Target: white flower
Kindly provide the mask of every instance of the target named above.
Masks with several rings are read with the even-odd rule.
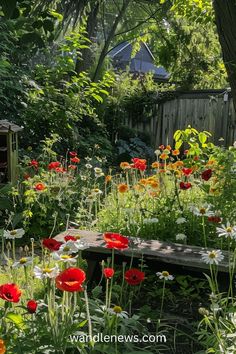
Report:
[[[85,163],[85,167],[88,169],[91,169],[93,166],[91,164],[87,163],[86,165]]]
[[[52,257],[55,261],[61,261],[65,263],[73,264],[77,262],[76,261],[77,256],[72,257],[72,255],[64,254],[60,254],[56,252],[53,252]]]
[[[15,229],[10,231],[8,230],[4,230],[4,237],[7,239],[11,239],[22,238],[25,233],[24,229],[20,228],[21,229]]]
[[[24,257],[22,258],[18,261],[14,262],[12,266],[13,268],[17,268],[22,266],[26,266],[30,264],[32,264],[32,258],[30,257]]]
[[[82,181],[86,181],[88,179],[86,178],[88,177],[84,176],[81,175],[80,177]]]
[[[42,269],[37,266],[34,267],[34,272],[35,278],[41,279],[50,278],[54,278],[58,275],[60,271],[58,265],[57,265],[53,268],[42,268]]]
[[[123,309],[119,306],[114,306],[112,309],[108,309],[108,312],[111,314],[121,318],[125,318],[127,319],[129,317],[127,312],[122,310]]]
[[[95,176],[95,177],[99,177],[104,176],[104,174],[101,168],[96,167],[94,168]]]
[[[193,215],[200,216],[206,216],[208,217],[214,215],[214,213],[210,210],[211,206],[212,205],[205,204],[203,206],[199,207],[194,206],[190,207],[190,211],[191,211],[195,214]]]
[[[213,250],[211,251],[205,251],[207,252],[202,251],[200,252],[202,260],[207,264],[214,264],[218,265],[219,261],[220,262],[224,259],[224,255],[222,254],[221,250]]]
[[[143,223],[145,224],[149,224],[158,223],[159,221],[159,219],[157,218],[151,218],[149,219],[144,219]]]
[[[157,157],[161,154],[161,152],[158,148],[157,150],[154,151],[156,152],[154,152]]]
[[[184,241],[188,238],[187,237],[186,235],[182,233],[178,233],[176,236],[176,241]]]
[[[174,276],[169,274],[169,272],[167,271],[163,271],[161,272],[157,272],[156,274],[159,278],[160,279],[169,280],[173,280],[174,278]]]
[[[182,224],[186,222],[186,218],[182,217],[179,217],[176,221],[177,224]]]
[[[80,240],[74,241],[70,240],[61,245],[58,251],[58,254],[68,254],[68,255],[73,253],[77,253],[79,250],[83,250],[89,247],[89,246]]]
[[[221,227],[217,227],[216,229],[216,233],[217,232],[219,237],[223,236],[227,237],[236,238],[236,226],[231,226],[229,222],[228,221],[225,227],[225,225],[221,225]]]
[[[93,190],[92,188],[91,194],[95,196],[95,195],[99,195],[103,193],[100,189],[96,188],[94,188]]]

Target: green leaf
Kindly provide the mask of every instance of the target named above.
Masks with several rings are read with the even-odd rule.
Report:
[[[201,144],[205,144],[205,143],[207,139],[207,135],[205,133],[201,132],[200,131],[198,138],[199,136],[199,140]]]
[[[184,141],[181,140],[177,141],[175,145],[175,149],[178,149],[182,146],[183,142]]]
[[[12,312],[8,312],[10,313],[7,313],[6,318],[7,319],[14,323],[16,326],[18,328],[22,330],[23,330],[27,327],[26,326],[24,322],[23,318],[20,314],[16,314]]]
[[[86,325],[88,321],[86,318],[85,320],[79,323],[78,326],[80,328],[84,327]]]
[[[5,17],[10,18],[13,14],[16,8],[17,0],[0,0],[0,5],[2,8],[3,14],[4,12]]]
[[[181,130],[177,130],[174,134],[174,140],[177,142],[180,138],[182,134]]]

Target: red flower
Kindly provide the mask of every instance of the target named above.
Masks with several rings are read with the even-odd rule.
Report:
[[[191,185],[192,186],[190,182],[180,182],[180,189],[185,190],[189,189],[190,187],[191,189]]]
[[[130,166],[136,169],[138,169],[142,171],[145,171],[147,167],[146,164],[146,160],[144,159],[137,158],[133,158],[132,160],[133,164]]]
[[[209,216],[208,219],[209,222],[218,223],[222,222],[221,221],[221,217],[217,216]]]
[[[103,236],[106,243],[106,248],[109,248],[121,250],[128,248],[129,240],[125,237],[120,234],[116,233],[106,232]]]
[[[212,174],[212,170],[210,169],[206,169],[208,170],[203,171],[201,175],[202,179],[206,181],[207,181],[211,178]]]
[[[28,312],[32,314],[36,312],[37,306],[38,306],[36,301],[34,300],[29,300],[27,303],[27,308]]]
[[[182,171],[185,176],[188,176],[194,171],[190,168],[182,168]]]
[[[38,165],[39,165],[38,161],[33,159],[32,161],[31,159],[31,163],[30,161],[29,166],[31,166],[35,168],[36,169],[38,169]]]
[[[0,298],[4,299],[6,301],[12,302],[16,303],[19,302],[20,297],[22,293],[21,292],[17,285],[13,283],[7,283],[9,284],[4,284],[0,286]]]
[[[115,273],[113,268],[104,268],[103,273],[105,277],[105,278],[109,279],[113,277],[114,273]]]
[[[64,237],[64,240],[67,241],[71,240],[72,241],[77,241],[77,238],[71,235],[68,235]]]
[[[62,242],[60,242],[54,239],[50,238],[46,239],[43,239],[42,243],[44,247],[52,251],[56,251],[59,250],[59,249],[62,244]]]
[[[57,288],[63,291],[74,292],[83,290],[82,285],[86,278],[85,272],[82,270],[78,268],[68,268],[60,273],[56,278],[56,284]]]
[[[130,285],[138,285],[143,281],[145,277],[145,273],[137,269],[133,268],[128,270],[125,272],[125,278],[126,282]]]
[[[184,155],[188,155],[189,151],[190,150],[184,150]]]
[[[62,173],[66,171],[61,167],[57,167],[53,170],[55,170],[55,172]]]
[[[26,173],[27,174],[24,174],[23,178],[24,176],[24,180],[28,180],[30,177],[30,175]]]
[[[72,170],[74,170],[78,167],[75,165],[69,165],[68,168]]]
[[[200,160],[199,159],[199,156],[194,156],[193,160],[196,161]]]
[[[69,154],[71,157],[76,157],[77,156],[77,152],[73,151],[70,151]]]
[[[61,163],[57,161],[49,163],[48,168],[50,170],[54,170],[59,167],[60,167]]]
[[[79,163],[80,161],[80,159],[76,156],[72,158],[69,160],[73,163]]]
[[[159,148],[159,149],[164,150],[165,148],[165,146],[164,145],[160,145]]]
[[[45,190],[46,186],[42,183],[37,183],[34,187],[34,189],[38,191],[42,191]]]

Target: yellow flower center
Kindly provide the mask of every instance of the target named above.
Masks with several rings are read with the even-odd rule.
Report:
[[[51,273],[52,271],[53,270],[49,268],[45,268],[41,271],[45,274],[47,273]]]
[[[70,259],[72,257],[69,255],[62,255],[61,258],[64,259]]]
[[[230,233],[232,232],[232,227],[227,227],[226,230],[229,234]]]
[[[114,312],[117,313],[117,314],[122,312],[122,308],[119,306],[115,306],[113,309]]]
[[[217,257],[216,256],[215,252],[211,252],[210,254],[209,252],[209,258],[213,259]]]
[[[22,258],[19,260],[20,264],[25,264],[27,262],[27,258]]]
[[[12,230],[10,233],[10,235],[14,236],[18,233],[17,232],[16,230]]]
[[[164,277],[168,277],[169,276],[169,272],[167,271],[163,271],[162,274]]]

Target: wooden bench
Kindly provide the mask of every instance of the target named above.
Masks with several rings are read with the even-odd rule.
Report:
[[[173,267],[180,267],[200,273],[204,271],[209,270],[209,266],[202,261],[200,251],[207,250],[200,247],[167,242],[156,240],[145,240],[133,237],[129,237],[130,243],[130,247],[123,251],[116,251],[116,254],[120,257],[132,257],[135,259],[143,257],[145,260],[160,263],[166,267],[161,270],[169,270],[169,265],[173,270]],[[107,258],[111,255],[111,250],[106,248],[102,233],[75,229],[70,229],[61,233],[54,238],[59,241],[64,240],[64,236],[69,235],[79,236],[89,244],[89,248],[84,251],[88,256],[87,258],[94,263],[94,268],[99,260]],[[218,267],[219,272],[228,273],[228,252],[224,250],[224,258]]]

